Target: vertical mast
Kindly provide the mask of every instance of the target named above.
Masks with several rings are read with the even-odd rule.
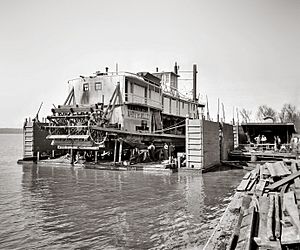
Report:
[[[193,101],[196,101],[197,83],[197,66],[195,63],[193,66]]]

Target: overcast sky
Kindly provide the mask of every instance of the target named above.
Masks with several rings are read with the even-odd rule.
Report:
[[[224,104],[227,121],[231,120],[233,107],[250,109],[255,113],[259,105],[266,104],[279,111],[285,102],[300,107],[300,0],[153,0],[149,1],[137,0],[99,0],[95,1],[87,0],[0,0],[0,63],[1,83],[0,100],[1,114],[0,127],[21,127],[26,117],[35,115],[41,102],[45,102],[40,115],[48,115],[53,104],[62,104],[67,96],[67,80],[83,75],[89,75],[98,70],[103,70],[106,66],[113,70],[117,62],[121,71],[155,71],[156,67],[165,71],[172,70],[176,60],[182,70],[192,70],[192,64],[198,65],[198,92],[209,99],[210,114],[215,120],[218,96]]]

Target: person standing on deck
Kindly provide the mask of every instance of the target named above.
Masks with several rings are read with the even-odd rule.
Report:
[[[279,136],[277,136],[277,149],[280,150],[281,146],[281,140]]]
[[[258,135],[258,136],[253,139],[256,141],[256,144],[260,144],[260,135]]]
[[[166,160],[168,160],[169,154],[168,156],[169,151],[168,153],[169,147],[167,143],[164,143],[163,150],[163,157],[164,155],[163,159]]]
[[[262,144],[264,144],[267,140],[266,136],[264,135],[262,135],[261,140]]]
[[[152,141],[151,143],[148,147],[148,151],[149,155],[151,161],[155,161],[155,157],[154,153],[155,151],[155,147]]]
[[[171,162],[172,161],[174,156],[175,147],[172,142],[169,147],[169,161]]]

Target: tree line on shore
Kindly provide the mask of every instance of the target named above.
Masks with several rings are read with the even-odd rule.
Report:
[[[297,109],[295,105],[289,104],[284,104],[280,111],[279,112],[272,108],[272,107],[265,105],[260,105],[256,113],[256,120],[261,122],[267,119],[271,119],[275,122],[290,123],[300,123],[300,111],[298,110]],[[240,114],[242,119],[242,123],[248,123],[252,121],[253,121],[252,116],[252,111],[244,108],[239,112]]]

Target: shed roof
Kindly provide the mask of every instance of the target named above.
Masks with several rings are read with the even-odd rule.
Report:
[[[269,129],[270,130],[276,130],[280,129],[280,130],[284,129],[285,130],[290,132],[288,133],[295,133],[297,132],[294,123],[244,123],[240,125],[242,126],[244,130],[250,129],[261,130]]]

